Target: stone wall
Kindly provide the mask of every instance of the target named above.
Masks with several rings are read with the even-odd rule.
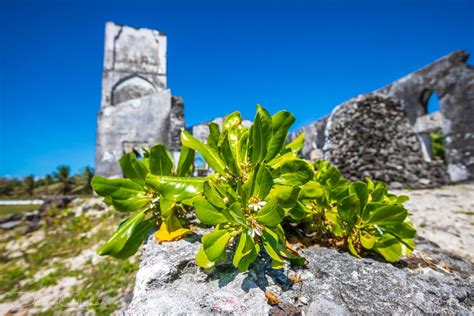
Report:
[[[422,155],[422,162],[419,162],[419,152],[416,159],[412,157],[402,165],[411,165],[409,169],[417,170],[418,182],[415,187],[423,186],[429,181],[429,185],[448,181],[442,169],[446,169],[450,181],[455,182],[473,179],[474,171],[474,125],[472,121],[474,114],[474,69],[466,63],[469,54],[459,51],[448,55],[421,69],[402,78],[387,86],[376,91],[378,97],[386,96],[391,97],[392,101],[400,105],[406,115],[407,120],[404,120],[406,135],[398,135],[409,142],[417,142]],[[327,124],[329,119],[333,125],[340,126],[339,117],[334,117],[336,110],[331,115],[314,122],[291,134],[289,139],[293,139],[301,133],[305,132],[305,140],[302,156],[308,159],[333,159],[344,170],[348,170],[350,164],[336,157],[341,157],[341,151],[334,143],[329,144]],[[431,140],[428,134],[439,129],[443,132],[446,148],[445,166],[431,158]],[[371,169],[386,172],[385,181],[393,182],[398,186],[399,181],[406,179],[391,174],[390,168],[384,169],[372,168],[373,161],[361,160],[358,164],[366,164],[362,169],[358,168],[346,173],[352,177],[362,178]],[[367,153],[385,153],[386,148],[400,149],[386,136],[387,142],[381,141],[374,143],[356,143]],[[429,99],[434,92],[440,97],[440,112],[427,114],[427,107]],[[389,118],[382,118],[383,124],[379,123],[378,133],[391,135],[392,123]],[[350,118],[343,118],[343,122],[349,126],[365,123],[360,121],[361,115]],[[335,109],[347,109],[348,104],[353,103],[354,98]],[[356,157],[348,152],[352,159],[360,159],[363,155]],[[409,183],[401,183],[405,185],[414,185],[413,181],[408,179]],[[332,131],[333,135],[337,138],[336,131]],[[412,138],[414,132],[417,138]],[[341,134],[344,128],[340,127]]]
[[[417,188],[434,186],[448,182],[443,162],[433,161],[424,161],[422,147],[407,116],[398,99],[380,94],[368,94],[356,97],[338,106],[332,113],[328,120],[325,131],[325,142],[323,148],[323,157],[339,167],[343,175],[356,181],[366,176],[387,182],[394,188],[405,186]]]
[[[184,100],[179,97],[172,97],[170,91],[166,85],[167,68],[166,61],[167,40],[165,35],[159,31],[141,28],[137,29],[108,22],[106,26],[103,73],[101,110],[98,114],[96,145],[96,174],[109,177],[123,176],[118,162],[123,153],[134,152],[139,155],[143,155],[142,146],[149,147],[157,143],[165,143],[176,158],[180,147],[179,135],[185,125],[184,118]]]

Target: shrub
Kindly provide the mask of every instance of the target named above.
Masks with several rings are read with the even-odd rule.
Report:
[[[338,240],[355,256],[360,256],[363,250],[379,252],[387,261],[396,262],[401,255],[409,253],[414,249],[413,239],[416,233],[408,219],[408,211],[402,206],[408,197],[388,194],[386,184],[379,182],[374,183],[369,179],[352,183],[341,176],[340,172],[326,161],[317,161],[313,164],[298,157],[297,152],[303,147],[303,135],[286,145],[288,131],[295,120],[292,114],[283,110],[271,116],[264,108],[257,105],[257,112],[253,123],[249,129],[243,125],[240,113],[236,112],[226,116],[221,128],[215,123],[209,123],[209,137],[204,144],[186,131],[181,133],[182,151],[176,169],[172,157],[164,145],[156,145],[147,151],[142,161],[138,160],[133,153],[125,155],[120,161],[126,179],[108,179],[96,176],[92,183],[94,190],[119,211],[137,213],[122,223],[108,242],[98,250],[99,254],[125,258],[135,253],[146,236],[158,227],[156,238],[162,241],[176,240],[189,232],[185,215],[194,210],[197,217],[203,224],[213,226],[213,231],[201,237],[202,246],[196,257],[196,263],[203,268],[210,268],[218,261],[227,260],[226,249],[233,249],[232,265],[244,272],[263,250],[271,259],[273,268],[283,268],[285,259],[299,265],[305,262],[288,244],[286,234],[295,226],[324,235],[329,235]],[[196,150],[215,173],[203,178],[191,178],[193,159]],[[294,226],[281,225],[288,222]]]

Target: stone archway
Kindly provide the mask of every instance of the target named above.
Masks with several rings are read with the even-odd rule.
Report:
[[[111,104],[115,105],[119,103],[133,99],[140,98],[144,96],[152,94],[156,92],[156,88],[153,83],[142,77],[138,75],[132,75],[122,79],[116,83],[112,89],[111,98]]]

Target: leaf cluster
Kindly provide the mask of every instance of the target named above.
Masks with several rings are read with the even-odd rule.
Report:
[[[298,157],[297,153],[303,146],[304,134],[287,144],[288,132],[295,119],[291,113],[283,110],[271,116],[263,107],[257,106],[257,112],[252,125],[248,128],[243,125],[240,113],[234,112],[226,117],[221,127],[215,123],[209,123],[209,136],[206,142],[201,142],[185,130],[180,134],[183,147],[176,169],[171,155],[163,145],[157,145],[146,151],[145,157],[140,161],[132,154],[125,155],[120,162],[126,179],[108,179],[96,176],[92,183],[94,190],[119,211],[136,213],[123,223],[109,241],[99,250],[99,254],[106,254],[121,258],[129,256],[135,252],[145,237],[159,225],[159,229],[155,236],[162,241],[174,240],[189,232],[185,219],[185,213],[193,210],[202,224],[213,226],[213,231],[202,236],[202,246],[196,257],[196,263],[203,268],[209,268],[231,256],[233,265],[241,271],[246,271],[263,251],[271,258],[273,268],[282,268],[287,260],[295,264],[303,264],[304,260],[287,242],[288,227],[299,227],[332,236],[340,241],[354,256],[359,256],[365,250],[378,252],[388,261],[397,261],[400,256],[414,249],[413,239],[416,233],[403,206],[408,197],[388,194],[386,184],[368,179],[352,183],[343,177],[337,169],[325,161],[310,162]],[[198,152],[215,173],[204,178],[191,178],[194,152]]]

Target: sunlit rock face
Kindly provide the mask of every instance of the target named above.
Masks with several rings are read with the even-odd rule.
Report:
[[[129,315],[191,315],[228,314],[242,315],[295,314],[315,315],[326,314],[336,315],[367,314],[385,315],[390,314],[469,314],[473,295],[470,277],[474,271],[472,264],[441,250],[438,246],[423,239],[418,239],[416,256],[407,258],[396,264],[387,263],[379,258],[358,259],[346,253],[323,247],[311,247],[299,250],[308,261],[305,267],[286,267],[280,270],[272,270],[269,258],[259,258],[250,268],[249,272],[241,273],[229,262],[221,264],[209,271],[202,271],[193,261],[200,246],[198,234],[176,242],[157,244],[152,235],[145,246],[136,280],[133,300],[124,314]],[[420,258],[421,253],[440,265],[431,267]],[[276,298],[278,304],[270,305],[269,297]],[[449,266],[450,272],[441,266]]]

